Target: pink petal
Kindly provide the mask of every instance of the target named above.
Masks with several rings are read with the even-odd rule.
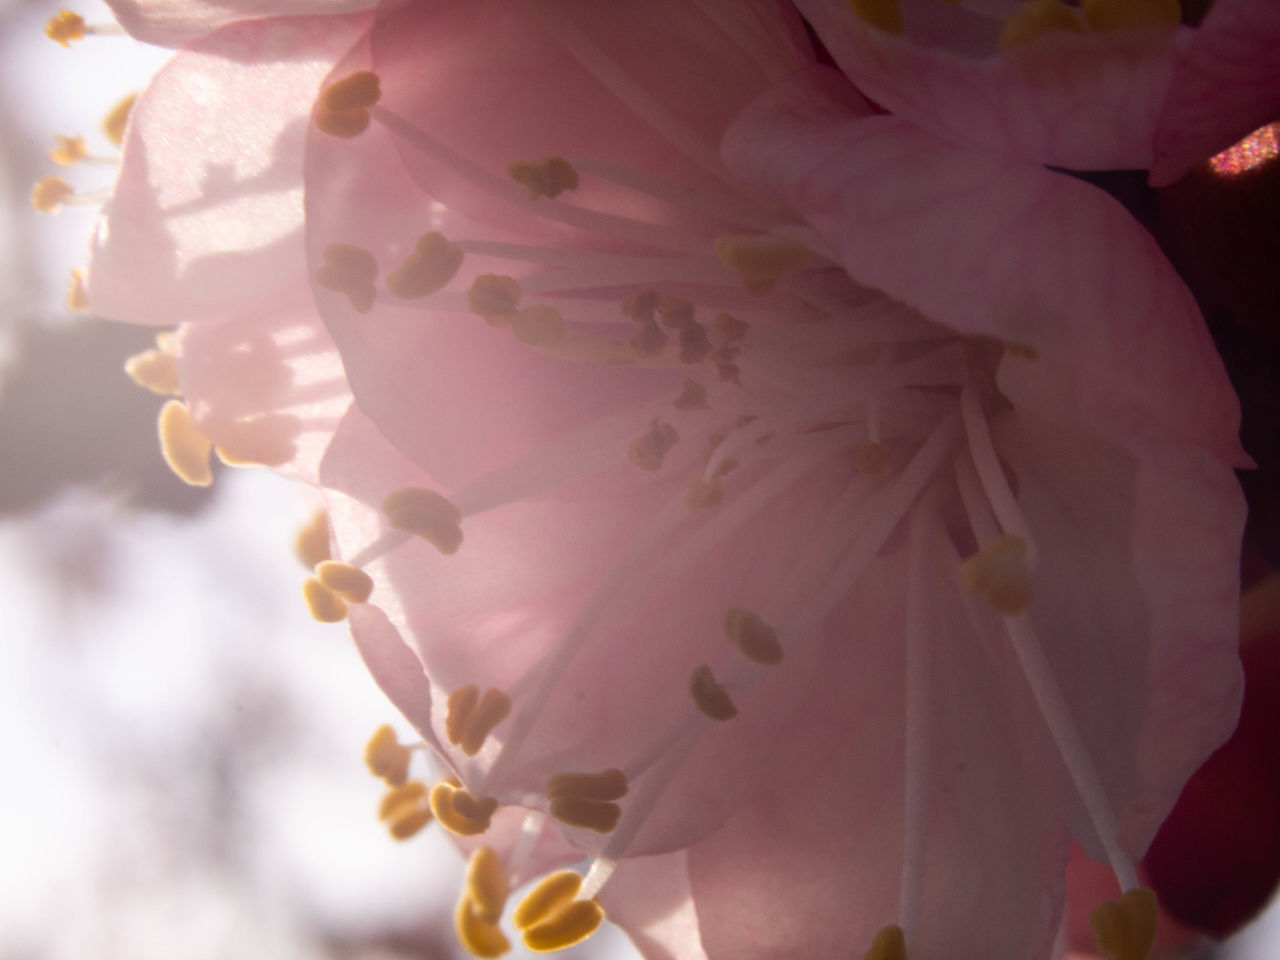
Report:
[[[364,22],[361,17],[309,17],[234,24],[196,43],[161,70],[134,106],[115,193],[103,210],[94,237],[88,283],[95,312],[111,318],[161,325],[233,316],[252,308],[265,314],[297,308],[299,291],[306,289],[302,223],[302,133],[321,80]]]
[[[631,858],[619,865],[599,898],[610,921],[625,931],[645,960],[708,960],[702,947],[697,914],[692,896],[687,866],[687,853],[681,851],[665,855]]]
[[[304,15],[323,16],[363,10],[376,5],[376,0],[106,0],[119,23],[132,35],[146,42],[166,46],[182,46],[192,43],[205,34],[235,21],[272,17],[290,17]]]
[[[1192,297],[1152,240],[1116,202],[1089,185],[1049,171],[949,144],[894,117],[836,119],[838,106],[819,119],[811,100],[826,96],[819,68],[776,87],[740,116],[723,143],[726,161],[747,182],[785,198],[829,245],[854,279],[881,290],[959,332],[990,335],[1052,355],[1059,380],[1035,362],[1002,366],[1001,387],[1015,402],[1108,436],[1157,434],[1205,447],[1226,461],[1249,463],[1236,442],[1239,407]]]
[[[1219,0],[1211,9],[1191,42],[1179,48],[1173,80],[1159,123],[1151,182],[1156,187],[1168,185],[1199,163],[1261,126],[1280,117],[1280,59],[1275,55],[1280,43],[1280,6],[1269,0]]]
[[[959,53],[905,36],[894,36],[867,24],[844,4],[825,0],[798,0],[797,4],[844,73],[868,96],[898,116],[958,142],[1042,164],[1081,169],[1144,168],[1152,165],[1156,122],[1165,101],[1173,64],[1173,31],[1124,31],[1102,34],[1061,34],[1003,54],[995,49],[999,22],[988,23],[975,52]],[[927,1],[902,6],[920,18],[969,16]]]

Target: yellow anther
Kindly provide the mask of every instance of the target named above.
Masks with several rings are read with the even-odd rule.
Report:
[[[346,618],[348,611],[347,602],[314,577],[308,577],[302,584],[303,597],[311,616],[318,622],[327,623],[341,622]]]
[[[360,313],[367,313],[372,307],[376,293],[374,284],[377,274],[377,263],[372,253],[357,246],[345,244],[331,244],[323,252],[324,262],[316,272],[316,282],[323,288],[345,295],[353,308]]]
[[[492,815],[497,809],[498,803],[496,799],[489,797],[476,798],[464,789],[446,781],[434,785],[430,792],[429,799],[432,812],[444,828],[458,836],[474,836],[482,834],[489,828]]]
[[[364,762],[372,773],[394,787],[405,784],[412,751],[398,742],[394,729],[389,725],[385,724],[377,728],[366,745],[364,752]]]
[[[51,161],[61,166],[72,166],[84,159],[88,154],[83,138],[79,136],[71,136],[55,135],[55,146],[48,154]]]
[[[571,870],[558,870],[544,877],[519,903],[512,915],[513,925],[519,930],[525,930],[547,919],[557,911],[573,902],[582,884],[582,876]]]
[[[1162,26],[1171,27],[1179,25],[1182,20],[1182,12],[1178,0],[1083,0],[1081,11],[1088,28],[1095,30],[1111,30]]]
[[[708,395],[704,385],[691,379],[686,379],[683,385],[682,392],[672,404],[681,411],[688,412],[709,408]]]
[[[416,808],[426,795],[426,787],[423,781],[414,780],[401,783],[388,789],[380,802],[378,815],[380,820],[390,820],[400,808]]]
[[[1026,609],[1032,598],[1032,578],[1027,563],[1027,543],[1023,538],[1012,535],[1004,535],[989,542],[961,564],[960,571],[962,582],[968,590],[979,595],[994,609],[1005,614],[1017,614]]]
[[[904,933],[899,925],[893,924],[881,929],[875,937],[869,950],[864,956],[863,960],[907,960],[906,946]]]
[[[578,900],[570,903],[553,912],[543,920],[523,930],[522,939],[526,948],[535,952],[552,952],[564,949],[582,942],[598,929],[605,916],[603,908],[594,900]]]
[[[569,162],[562,157],[552,156],[534,161],[520,161],[510,164],[507,169],[508,177],[529,189],[530,200],[535,200],[541,197],[553,198],[566,190],[576,189],[579,185],[579,178],[577,172]]]
[[[715,680],[709,667],[701,664],[691,675],[689,684],[690,694],[697,708],[705,715],[714,720],[726,721],[737,715],[737,709],[727,691]]]
[[[100,127],[104,134],[114,145],[118,146],[122,143],[127,124],[137,97],[136,93],[123,97],[107,114],[101,122]]]
[[[462,542],[461,515],[455,506],[440,494],[424,488],[408,487],[394,491],[383,501],[382,510],[392,528],[410,533],[427,541],[443,554],[450,555],[456,552]]]
[[[1076,11],[1061,0],[1028,0],[1019,11],[1006,21],[999,36],[1000,49],[1008,50],[1034,42],[1045,36],[1065,32],[1083,33],[1085,29]]]
[[[39,212],[48,213],[56,212],[60,207],[75,195],[72,187],[62,178],[55,176],[46,176],[37,181],[33,188],[30,200],[32,207]]]
[[[82,16],[64,9],[59,12],[47,21],[45,28],[45,36],[64,47],[69,47],[72,41],[83,39],[86,34],[86,24]]]
[[[374,584],[372,578],[361,569],[352,565],[332,560],[324,560],[315,567],[316,577],[328,588],[350,603],[366,603],[372,591]]]
[[[485,274],[477,277],[468,292],[468,307],[471,312],[483,318],[492,326],[508,326],[514,321],[522,294],[519,283],[509,275]]]
[[[473,956],[486,960],[503,956],[510,950],[510,942],[495,921],[488,920],[481,916],[474,902],[465,889],[455,912],[455,933],[460,945]]]
[[[549,798],[573,797],[601,801],[612,801],[624,797],[628,791],[628,781],[624,772],[615,768],[610,768],[598,773],[564,773],[556,774],[549,778],[546,785],[546,791]]]
[[[1155,941],[1158,903],[1154,892],[1144,887],[1125,892],[1118,901],[1107,901],[1090,913],[1090,926],[1099,951],[1110,960],[1149,960]]]
[[[713,326],[720,338],[722,343],[727,344],[733,343],[744,338],[749,330],[750,325],[726,312],[721,312],[713,321]]]
[[[174,353],[176,349],[176,337],[174,331],[162,330],[156,333],[154,338],[157,348],[168,353]]]
[[[766,295],[772,291],[777,281],[800,268],[808,256],[807,248],[792,240],[770,235],[725,235],[715,238],[715,251],[720,262],[742,278],[744,289],[754,295]]]
[[[422,806],[412,806],[404,805],[395,809],[387,820],[387,829],[392,838],[401,841],[410,839],[431,823],[434,817],[429,808]]]
[[[553,818],[567,825],[592,830],[599,833],[609,833],[615,828],[621,815],[621,808],[615,803],[570,796],[551,798],[549,812]]]
[[[485,740],[495,727],[510,713],[511,699],[499,689],[491,688],[481,694],[475,685],[468,685],[456,689],[449,695],[446,722],[446,733],[450,742],[458,746],[468,756],[474,756],[482,747]]]
[[[892,464],[892,450],[884,444],[867,441],[859,444],[854,448],[853,456],[855,466],[860,472],[872,477],[880,478],[889,474]]]
[[[719,477],[700,475],[693,476],[686,488],[683,499],[686,506],[694,510],[708,509],[718,505],[723,499],[723,488]]]
[[[213,479],[210,465],[211,443],[198,428],[187,406],[178,400],[170,400],[161,409],[158,420],[158,431],[162,456],[172,471],[185,482],[193,486],[209,486]]]
[[[380,83],[378,75],[371,71],[357,71],[335,82],[322,91],[317,101],[314,117],[317,128],[327,134],[342,138],[351,138],[363,132],[368,126],[370,119],[368,108],[377,103],[380,97]]]
[[[539,304],[522,309],[513,317],[511,325],[517,339],[530,346],[543,347],[554,345],[565,338],[565,326],[563,318],[559,311],[548,305]]]
[[[396,296],[406,299],[418,298],[437,292],[450,282],[456,274],[463,260],[463,251],[438,232],[432,231],[422,236],[418,241],[413,253],[387,277],[386,284],[388,290]]]
[[[662,467],[666,453],[679,441],[679,434],[671,425],[655,418],[651,423],[647,431],[631,441],[628,448],[628,457],[632,464],[643,470],[656,471]]]
[[[295,553],[299,560],[305,567],[312,569],[318,564],[331,558],[329,517],[326,511],[320,510],[298,531],[294,543]]]
[[[730,607],[726,611],[723,621],[724,632],[738,647],[741,652],[754,662],[769,665],[779,663],[783,658],[784,652],[775,631],[755,613],[738,607]]]
[[[474,851],[469,860],[465,880],[465,895],[470,898],[477,916],[491,923],[496,923],[500,920],[510,890],[502,863],[493,849],[482,845]]]
[[[903,23],[897,0],[847,0],[849,8],[861,19],[871,25],[885,32],[896,35],[901,34],[903,30]]]
[[[134,383],[158,395],[175,396],[181,393],[175,357],[170,353],[157,349],[150,349],[129,357],[125,362],[124,369],[126,373]]]
[[[85,272],[77,267],[70,272],[64,300],[64,306],[69,312],[80,313],[89,313],[91,308],[85,285]]]

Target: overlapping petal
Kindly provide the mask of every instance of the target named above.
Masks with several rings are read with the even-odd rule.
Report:
[[[360,11],[376,5],[377,0],[106,0],[115,16],[130,34],[146,42],[166,46],[185,46],[220,27],[238,21],[273,17],[324,16]]]

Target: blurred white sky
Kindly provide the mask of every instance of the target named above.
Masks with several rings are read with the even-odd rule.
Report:
[[[461,879],[461,860],[436,829],[404,845],[391,842],[374,818],[380,787],[361,767],[362,744],[377,724],[398,719],[367,676],[341,626],[321,626],[308,619],[298,593],[303,574],[289,547],[297,526],[311,513],[306,491],[263,470],[224,473],[212,506],[194,519],[133,513],[88,490],[65,497],[35,515],[0,522],[0,590],[6,610],[0,669],[0,787],[4,800],[0,831],[0,956],[47,960],[187,960],[376,956],[344,948],[342,942],[447,928]],[[64,51],[43,38],[43,22],[57,7],[25,4],[0,39],[0,70],[16,100],[38,114],[44,142],[8,145],[0,157],[9,166],[20,149],[47,150],[55,133],[87,135],[92,149],[108,152],[97,121],[124,95],[140,87],[166,55],[117,38],[92,39]],[[43,220],[0,206],[0,265],[17,263],[14,242],[32,246],[35,275],[0,275],[10,292],[0,304],[20,303],[56,317],[68,271],[79,264],[94,210],[70,210]],[[1233,960],[1273,960],[1280,952],[1280,913],[1240,938]],[[610,929],[565,957],[635,957],[622,935]],[[109,186],[111,167],[88,167],[63,174],[82,190]],[[89,21],[110,19],[101,3],[78,3]]]

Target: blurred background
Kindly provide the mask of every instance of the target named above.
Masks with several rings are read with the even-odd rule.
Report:
[[[398,719],[363,670],[343,627],[317,625],[298,599],[303,570],[292,555],[292,537],[314,509],[304,490],[264,470],[226,470],[208,491],[185,487],[163,465],[153,433],[161,400],[131,384],[120,371],[124,358],[150,345],[150,333],[69,315],[61,309],[67,276],[80,262],[95,208],[69,208],[50,218],[29,210],[30,185],[55,169],[46,157],[54,134],[82,134],[93,152],[111,153],[97,123],[122,96],[140,88],[166,55],[123,38],[91,38],[65,51],[44,38],[43,25],[58,7],[40,0],[0,0],[0,174],[8,199],[0,207],[0,649],[0,960],[135,960],[456,958],[451,916],[463,873],[460,858],[436,829],[400,845],[389,839],[374,813],[383,787],[362,768],[362,746],[376,725]],[[1280,917],[1274,911],[1215,954],[1230,960],[1272,960],[1280,955]],[[607,929],[565,959],[635,957],[622,935]],[[64,174],[82,192],[110,186],[114,169],[106,164],[82,166]],[[110,20],[101,4],[78,2],[75,8],[92,22]],[[1265,387],[1277,370],[1247,350]],[[1133,183],[1120,179],[1108,187],[1121,196]]]

